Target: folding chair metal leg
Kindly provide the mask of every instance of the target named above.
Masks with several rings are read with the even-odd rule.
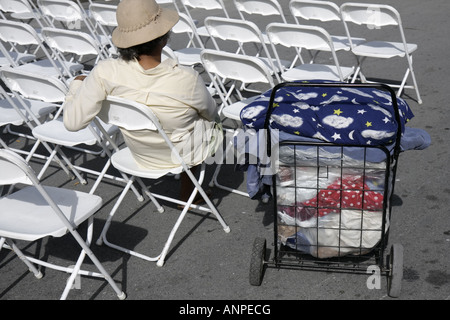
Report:
[[[121,251],[148,261],[156,261],[159,259],[159,255],[155,257],[150,257],[117,245],[112,243],[108,241],[106,235],[109,229],[113,217],[129,190],[132,186],[135,180],[141,181],[138,183],[143,185],[142,180],[136,179],[133,175],[129,180],[126,185],[115,204],[108,216],[107,220],[99,237],[97,240],[96,244],[100,245],[104,244],[117,250]],[[149,196],[153,203],[155,203],[159,212],[164,212],[164,210],[150,192],[147,190],[146,194]],[[146,189],[145,184],[143,187]]]
[[[76,168],[72,165],[70,161],[57,144],[51,153],[43,167],[38,175],[38,179],[41,179],[43,175],[52,161],[56,155],[57,154],[59,154],[67,165],[71,171],[83,185],[87,184],[87,182],[80,174]]]
[[[201,186],[205,172],[205,163],[203,163],[198,181],[194,176],[190,170],[186,171],[188,175],[194,184],[195,187],[187,202],[180,201],[172,198],[152,193],[149,191],[140,178],[132,177],[125,187],[115,204],[108,217],[100,236],[97,241],[97,245],[104,244],[115,249],[129,254],[148,261],[157,261],[157,266],[163,266],[167,254],[174,237],[189,208],[193,208],[205,211],[212,212],[222,226],[225,232],[230,232],[230,227],[226,224],[214,205],[206,194]],[[106,235],[114,215],[124,198],[134,180],[138,181],[157,208],[159,212],[163,212],[164,210],[154,198],[158,198],[172,202],[184,205],[184,207],[171,231],[167,240],[160,254],[154,257],[148,256],[126,248],[119,246],[108,241]],[[206,203],[208,208],[192,204],[198,191],[201,194]]]
[[[91,172],[93,173],[98,175],[98,176],[93,186],[90,191],[91,194],[95,192],[96,189],[104,177],[108,178],[115,181],[128,182],[130,178],[127,175],[120,171],[119,172],[123,179],[120,179],[119,177],[107,175],[106,173],[109,168],[111,164],[111,158],[112,154],[108,147],[109,146],[105,143],[103,141],[96,131],[90,126],[89,128],[94,136],[95,136],[98,142],[102,147],[103,151],[109,159],[100,173],[96,172],[97,173]],[[118,149],[116,142],[106,132],[102,126],[100,129],[108,142],[114,149]],[[131,185],[131,189],[136,196],[139,202],[145,201],[143,197],[137,190],[134,185]],[[96,125],[101,126],[97,120]]]
[[[6,241],[7,243],[14,252],[19,258],[20,260],[24,262],[24,263],[35,276],[35,277],[39,279],[43,277],[42,273],[36,268],[22,252],[15,244],[12,240],[6,239]]]
[[[216,168],[209,184],[210,187],[216,187],[220,189],[228,191],[242,196],[249,197],[248,193],[246,192],[231,188],[223,185],[219,183],[218,178],[219,175],[221,170],[224,163],[228,163],[228,155],[229,155],[231,150],[233,150],[234,146],[234,139],[236,136],[238,132],[234,130],[233,131],[233,135],[231,139],[229,139],[222,157],[221,161],[222,162],[217,164]],[[234,153],[231,153],[232,154],[234,159]],[[228,130],[230,129],[225,129]]]
[[[223,155],[222,159],[222,163],[218,163],[209,184],[210,187],[216,187],[220,189],[224,190],[241,195],[242,196],[249,197],[248,193],[235,189],[225,186],[219,183],[218,179],[221,169],[223,163],[226,163],[227,156],[234,146],[233,139],[230,139],[225,149],[224,155]]]
[[[100,272],[103,277],[111,286],[116,293],[120,300],[124,300],[126,298],[126,294],[120,290],[115,282],[104,268],[100,262],[93,253],[90,248],[90,244],[92,239],[93,227],[93,217],[90,217],[88,223],[88,234],[86,243],[82,238],[75,230],[71,231],[72,235],[76,238],[83,250],[82,251],[74,267],[71,275],[67,281],[67,283],[63,293],[60,300],[64,300],[67,296],[77,275],[79,274],[82,262],[87,254],[91,260],[95,265]]]
[[[223,219],[215,206],[206,194],[201,186],[202,181],[203,182],[205,171],[205,163],[203,163],[201,169],[200,176],[198,180],[197,180],[189,169],[186,172],[190,178],[193,183],[195,187],[193,191],[175,224],[170,233],[169,237],[157,262],[157,266],[163,266],[167,254],[174,237],[179,227],[187,212],[191,206],[194,199],[198,191],[205,201],[209,209],[219,221],[223,228],[226,233],[230,233],[230,229]]]
[[[86,243],[76,230],[71,230],[70,232],[82,248],[80,255],[74,267],[65,267],[59,266],[24,255],[21,250],[17,247],[13,241],[6,239],[6,242],[14,252],[25,264],[38,280],[43,277],[43,275],[40,270],[38,270],[34,264],[41,265],[53,269],[69,273],[71,273],[71,275],[67,281],[64,291],[60,299],[65,300],[72,287],[72,285],[76,276],[81,275],[104,278],[111,286],[120,300],[126,299],[126,294],[121,290],[119,288],[115,282],[104,268],[89,246],[90,241],[92,238],[92,229],[93,217],[89,218],[88,235],[88,239]],[[96,272],[81,270],[81,266],[87,254],[88,256],[97,268],[100,273]]]

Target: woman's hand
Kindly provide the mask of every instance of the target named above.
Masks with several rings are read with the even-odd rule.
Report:
[[[81,75],[77,76],[73,79],[75,80],[79,80],[83,81],[86,77],[85,75]]]

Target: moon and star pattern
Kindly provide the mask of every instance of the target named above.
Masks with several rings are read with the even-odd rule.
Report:
[[[371,145],[389,145],[395,140],[398,127],[394,114],[394,110],[390,93],[379,89],[368,87],[323,87],[287,86],[277,89],[270,121],[271,128],[277,129],[294,135],[318,139],[338,144],[346,144],[366,146]],[[242,109],[240,116],[242,121],[246,128],[263,129],[268,105],[270,99],[271,89]],[[400,120],[401,131],[403,134],[405,124],[414,117],[413,113],[406,102],[402,98],[397,98]]]

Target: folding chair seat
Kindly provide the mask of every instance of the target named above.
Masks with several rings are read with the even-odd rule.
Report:
[[[38,59],[15,67],[17,67],[24,71],[33,73],[40,74],[44,77],[53,77],[58,78],[64,81],[75,73],[79,72],[83,69],[83,65],[76,62],[65,62],[58,60],[52,56],[47,46],[40,36],[37,33],[35,29],[26,23],[4,20],[0,20],[0,39],[11,47],[15,47],[14,51],[26,54],[31,54],[40,58]],[[69,74],[64,70],[70,70]]]
[[[83,185],[87,183],[86,179],[81,176],[80,172],[92,174],[97,177],[91,191],[96,189],[103,178],[111,179],[115,181],[129,181],[126,176],[119,177],[107,174],[110,163],[109,157],[111,154],[101,135],[99,130],[95,124],[91,124],[84,129],[75,132],[71,132],[66,129],[62,120],[62,107],[53,119],[36,126],[32,130],[32,134],[38,141],[55,145],[38,175],[39,180],[43,176],[55,156],[60,156]],[[27,99],[32,99],[63,104],[68,88],[59,80],[50,78],[44,79],[38,75],[22,72],[16,69],[10,68],[6,68],[0,71],[2,80],[8,87],[12,91]],[[67,148],[96,156],[106,155],[108,156],[102,169],[98,170],[92,169],[85,165],[74,165],[64,153],[62,147]],[[112,125],[105,125],[107,134],[111,136],[118,134],[118,128]],[[133,186],[132,189],[140,201],[143,201],[142,197]],[[92,147],[96,145],[96,150]]]
[[[281,62],[283,69],[280,70],[277,62],[270,53],[266,45],[261,32],[257,25],[250,21],[235,19],[216,17],[207,17],[204,22],[216,50],[221,50],[238,53],[246,55],[250,55],[258,57],[269,67],[277,81],[280,81],[279,74],[290,65],[290,62],[286,60],[281,60]],[[234,45],[233,49],[229,49],[230,45]],[[254,45],[250,49],[247,47]],[[224,44],[222,47],[219,43]]]
[[[333,27],[343,29],[343,35],[330,35],[331,39],[332,39],[335,51],[341,51],[339,50],[349,51],[351,50],[350,43],[345,31],[344,25],[342,19],[339,6],[330,1],[314,0],[291,0],[289,3],[289,9],[294,19],[297,24],[305,24],[302,22],[311,21],[315,23],[320,23],[320,25],[314,24],[314,25],[323,27],[327,31]],[[359,44],[366,41],[364,38],[352,38],[351,41],[355,44]],[[329,50],[328,48],[324,48],[324,50]]]
[[[33,54],[24,53],[15,51],[15,47],[10,47],[9,51],[0,40],[0,67],[7,66],[13,67],[16,66],[24,64],[30,62],[35,61],[37,57]]]
[[[177,43],[177,47],[172,46],[170,43],[169,46],[173,51],[181,65],[189,66],[193,67],[201,64],[200,53],[204,49],[204,45],[191,18],[183,13],[179,13],[179,20],[176,25],[172,29],[172,33],[178,34],[182,37],[181,41],[171,41]]]
[[[112,96],[108,96],[104,102],[98,117],[106,123],[115,125],[126,130],[147,130],[156,131],[161,135],[174,156],[180,164],[176,167],[167,169],[148,168],[144,168],[136,163],[130,151],[127,147],[120,149],[115,145],[115,151],[111,158],[113,166],[120,171],[133,176],[122,192],[110,213],[100,236],[97,242],[99,245],[103,243],[116,249],[148,261],[157,261],[157,266],[162,266],[176,232],[187,212],[190,208],[194,208],[204,211],[213,213],[224,230],[227,234],[231,230],[224,221],[222,217],[201,186],[204,178],[206,162],[202,163],[198,180],[194,175],[179,153],[162,127],[157,117],[148,106],[122,98]],[[148,197],[152,200],[159,212],[163,212],[164,208],[160,206],[156,198],[162,199],[169,202],[184,206],[179,216],[168,237],[160,254],[154,257],[149,256],[109,242],[107,238],[107,233],[114,215],[120,206],[131,185],[134,180],[138,182]],[[175,174],[179,174],[184,171],[195,186],[193,191],[189,198],[186,202],[164,195],[150,192],[143,182],[141,178],[156,180],[167,175]],[[196,196],[198,192],[206,202],[206,207],[195,205],[192,203]],[[115,143],[111,140],[111,144]],[[94,121],[98,122],[97,118]]]
[[[227,118],[232,120],[240,126],[240,113],[243,108],[261,95],[256,93],[249,97],[241,92],[242,88],[242,83],[251,83],[259,86],[261,93],[269,89],[274,87],[276,82],[271,75],[271,70],[258,58],[240,54],[230,53],[215,50],[205,49],[202,53],[202,59],[204,67],[217,90],[221,99],[220,114]],[[248,197],[248,193],[222,185],[218,181],[218,176],[221,169],[222,163],[218,163],[212,179],[210,185],[238,194]],[[222,160],[227,158],[230,150],[234,147],[233,138],[228,138],[225,140],[228,142]],[[238,132],[233,129],[227,130],[228,134],[233,135]]]
[[[34,185],[19,190],[1,198],[0,203],[2,210],[0,214],[0,237],[4,238],[9,246],[34,274],[37,278],[41,278],[42,274],[35,264],[66,272],[71,274],[60,299],[66,299],[77,275],[85,275],[104,278],[113,289],[120,299],[125,299],[126,295],[122,292],[98,259],[89,247],[92,238],[93,224],[93,215],[102,207],[102,199],[95,195],[67,189],[45,186],[40,183],[31,167],[18,155],[8,150],[0,150],[0,159],[9,162],[24,172]],[[69,232],[81,248],[80,254],[75,266],[66,267],[54,264],[25,255],[16,245],[15,240],[32,242],[49,237],[61,237]],[[80,268],[87,254],[99,272],[86,271]],[[88,225],[87,239],[83,240],[77,230],[78,226],[87,221]],[[0,170],[0,177],[8,173],[4,170]]]
[[[384,60],[396,58],[403,58],[407,65],[406,70],[399,86],[389,82],[390,87],[398,87],[397,96],[400,96],[406,88],[414,89],[417,96],[418,103],[421,104],[422,102],[413,68],[413,60],[412,55],[418,48],[417,44],[407,43],[399,12],[393,7],[388,5],[353,3],[343,3],[340,8],[342,17],[351,46],[352,51],[358,58],[358,65],[353,80],[354,82],[359,75],[362,81],[367,81],[367,75],[362,71],[364,62],[368,58],[372,58],[376,60]],[[361,44],[356,44],[351,41],[353,32],[360,26],[364,26],[367,41]],[[389,35],[390,39],[396,38],[399,42],[379,40],[381,31],[385,32],[390,31]],[[406,82],[410,75],[413,82],[413,85],[407,85]],[[386,32],[381,36],[386,40]],[[376,68],[379,70],[385,70],[382,68]],[[350,28],[351,23],[354,28]]]
[[[313,79],[340,81],[345,81],[349,79],[354,71],[354,67],[344,67],[340,66],[331,38],[327,31],[320,27],[299,25],[295,24],[271,23],[267,27],[266,31],[272,46],[276,59],[279,60],[279,56],[276,46],[283,46],[287,48],[295,48],[298,56],[302,49],[309,50],[323,50],[324,47],[328,47],[332,57],[333,64],[307,63],[292,65],[290,69],[282,72],[281,77],[284,81],[307,80],[315,80]],[[297,60],[297,56],[293,60],[294,64]]]

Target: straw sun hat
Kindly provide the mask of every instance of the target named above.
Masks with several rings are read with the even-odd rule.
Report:
[[[179,17],[176,11],[160,7],[154,0],[122,0],[118,5],[116,14],[118,26],[114,30],[112,34],[112,42],[119,48],[127,48],[153,40],[167,33],[178,22]]]

